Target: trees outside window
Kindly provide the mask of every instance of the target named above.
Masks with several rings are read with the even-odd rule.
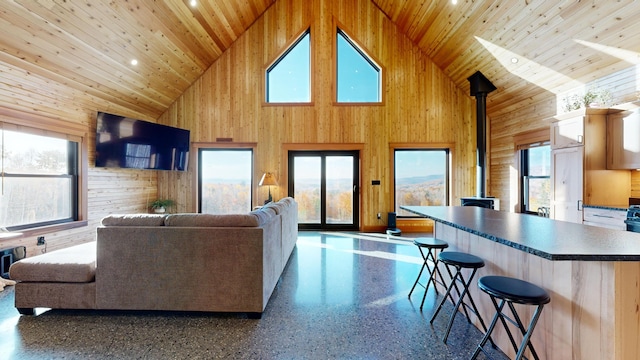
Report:
[[[0,130],[1,167],[0,172],[1,181],[0,210],[0,228],[11,230],[20,230],[74,221],[78,219],[78,190],[79,146],[77,142],[55,137],[36,135],[30,133],[6,130]]]
[[[200,213],[217,214],[240,214],[249,212],[252,208],[253,168],[253,149],[212,149],[208,148],[199,150],[199,209]]]

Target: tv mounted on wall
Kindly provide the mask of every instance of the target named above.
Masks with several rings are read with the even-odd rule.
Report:
[[[190,132],[187,130],[102,112],[97,112],[95,167],[126,168],[156,170],[168,170],[183,171],[187,170],[190,140]]]

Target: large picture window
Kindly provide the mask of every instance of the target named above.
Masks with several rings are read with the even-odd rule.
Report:
[[[13,231],[69,222],[78,220],[78,191],[79,143],[60,137],[51,137],[4,129],[0,129],[1,168],[0,222],[0,227]]]
[[[395,149],[394,154],[394,179],[395,211],[398,217],[413,217],[416,215],[400,209],[400,206],[446,206],[449,202],[449,149]]]
[[[207,148],[199,150],[199,209],[200,213],[217,214],[240,214],[249,212],[252,208],[253,168],[253,149],[215,149]]]

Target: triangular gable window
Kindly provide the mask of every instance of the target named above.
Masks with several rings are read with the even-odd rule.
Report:
[[[311,101],[310,86],[310,76],[311,72],[310,59],[310,31],[308,28],[266,71],[266,103],[307,103]]]
[[[358,46],[350,39],[348,35],[338,28],[337,35],[337,102],[342,103],[377,103],[381,102],[381,81],[382,69]]]

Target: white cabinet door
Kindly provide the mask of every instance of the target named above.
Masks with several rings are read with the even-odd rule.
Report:
[[[557,149],[552,151],[551,164],[551,192],[552,196],[551,203],[551,218],[558,220],[568,221],[582,224],[583,179],[583,156],[584,150],[583,146],[578,146],[562,149]]]
[[[555,122],[551,124],[551,149],[557,149],[578,146],[582,146],[584,143],[584,116],[579,116],[577,117]]]

